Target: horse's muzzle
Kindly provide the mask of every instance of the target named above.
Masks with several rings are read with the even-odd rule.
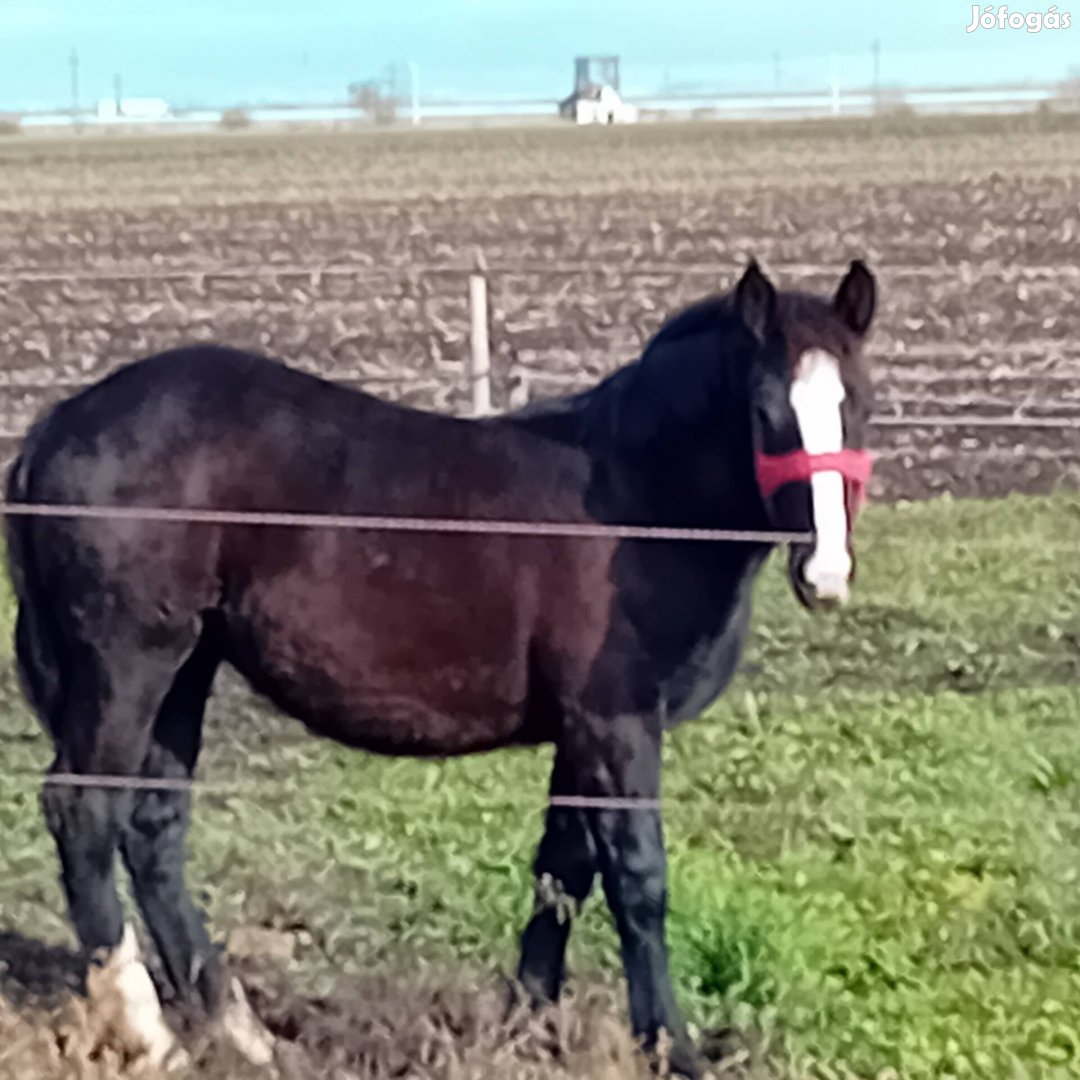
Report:
[[[848,549],[849,565],[832,568],[815,566],[815,547],[809,544],[792,544],[789,549],[788,568],[788,579],[798,600],[807,610],[814,611],[831,609],[846,603],[855,574],[855,560],[853,550]]]

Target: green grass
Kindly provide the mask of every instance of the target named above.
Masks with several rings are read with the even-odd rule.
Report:
[[[890,1067],[906,1077],[1066,1077],[1080,1070],[1080,542],[1080,497],[1062,496],[870,509],[861,525],[858,593],[849,609],[824,618],[797,609],[777,558],[760,583],[754,638],[743,674],[710,715],[673,733],[666,748],[665,795],[671,878],[670,940],[679,993],[694,1023],[706,1029],[732,1023],[760,1032],[778,1067],[797,1075],[876,1075]],[[243,922],[306,930],[294,977],[315,982],[344,971],[424,962],[467,974],[511,966],[531,895],[529,864],[541,823],[550,751],[517,751],[442,763],[379,759],[315,741],[232,700],[217,708],[204,774],[273,777],[261,793],[199,796],[191,871],[220,931]],[[0,927],[49,938],[67,937],[53,856],[29,785],[0,790]],[[602,903],[595,896],[575,930],[570,960],[579,977],[619,978],[615,938]],[[40,767],[48,750],[24,710],[12,708],[1,724],[4,768]]]

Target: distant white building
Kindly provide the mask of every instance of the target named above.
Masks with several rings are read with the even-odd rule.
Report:
[[[114,98],[103,98],[98,101],[97,114],[98,120],[159,120],[169,116],[170,110],[168,102],[159,98],[123,98],[119,102]]]
[[[611,85],[588,85],[575,90],[570,96],[560,103],[559,110],[561,116],[578,124],[615,124],[636,123],[640,117],[638,108],[623,101],[618,93]]]

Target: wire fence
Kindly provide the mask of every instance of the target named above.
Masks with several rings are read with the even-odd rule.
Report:
[[[343,277],[383,282],[390,280],[413,282],[442,277],[469,279],[469,389],[477,411],[490,411],[493,396],[486,285],[490,276],[637,277],[717,277],[727,269],[719,263],[656,263],[622,266],[584,261],[557,263],[487,263],[481,252],[471,265],[439,263],[378,266],[364,262],[319,265],[261,264],[253,266],[143,267],[113,270],[57,273],[22,271],[0,274],[0,285],[163,282],[192,281],[201,290],[209,280],[302,278],[317,288],[325,278]],[[966,403],[932,399],[919,400],[916,412],[898,411],[902,403],[893,401],[893,412],[880,412],[869,421],[878,428],[939,431],[949,429],[1036,431],[1080,431],[1080,407],[1049,415],[1042,404],[982,398],[975,412],[956,413]],[[1045,341],[945,348],[940,345],[905,347],[898,357],[888,356],[888,361],[942,363],[946,360],[975,361],[991,348],[995,357],[1018,357],[1064,349],[1065,343],[1049,338]],[[509,376],[517,382],[515,405],[529,399],[533,385],[555,385],[565,392],[576,392],[596,382],[513,366]],[[1080,277],[1080,267],[1047,266],[979,267],[999,280],[1032,280]],[[8,377],[0,383],[0,392],[79,391],[94,380],[62,378],[54,380],[20,381]],[[964,266],[915,265],[889,266],[887,275],[900,279],[964,275]],[[393,375],[317,372],[322,377],[349,386],[401,385]],[[777,264],[776,271],[795,278],[835,276],[835,267],[809,263]],[[0,442],[13,442],[22,437],[20,431],[0,431]],[[1055,373],[1046,372],[1048,385]]]
[[[448,533],[621,540],[655,540],[771,544],[812,542],[814,534],[809,532],[639,526],[588,522],[523,521],[484,519],[302,513],[267,511],[232,511],[212,509],[0,502],[0,515],[82,519],[137,520],[193,524],[349,529],[397,532]]]
[[[1080,415],[1073,417],[972,416],[938,415],[897,417],[885,414],[870,418],[871,427],[911,430],[974,429],[1028,431],[1080,431]],[[19,431],[11,430],[0,430],[0,443],[17,444],[26,437],[27,429]],[[882,450],[879,456],[886,460],[912,454],[911,448],[898,447]]]
[[[557,521],[319,513],[121,505],[25,503],[0,501],[0,516],[100,520],[137,520],[186,525],[344,529],[380,532],[506,536],[526,538],[548,538],[754,544],[759,545],[804,544],[815,541],[814,531],[763,530],[657,526],[586,521]],[[928,534],[919,538],[920,547],[960,547],[978,550],[1013,549],[1028,542],[1008,537],[984,537],[944,538]],[[1040,550],[1070,552],[1080,551],[1080,536],[1058,542],[1042,540],[1039,545]]]
[[[898,410],[915,407],[919,412],[897,411],[876,413],[869,420],[871,427],[902,430],[985,429],[1025,431],[1080,431],[1080,403],[1062,415],[1027,414],[1032,405],[1020,406],[1006,399],[980,398],[973,412],[954,411],[966,407],[966,402],[947,402],[939,398],[905,399],[886,402]],[[418,391],[447,386],[445,377],[404,379],[390,374],[357,374],[339,371],[321,372],[308,372],[341,386],[361,389],[391,387]],[[511,392],[510,408],[532,401],[532,386],[545,384],[554,387],[556,393],[577,393],[594,387],[598,381],[517,369],[510,372],[519,389],[516,396]],[[25,395],[75,394],[94,385],[97,380],[68,378],[23,380],[0,377],[0,394]],[[0,429],[0,442],[17,442],[25,436],[25,430]]]
[[[257,777],[227,781],[213,781],[194,778],[133,776],[108,774],[40,773],[29,770],[0,773],[0,781],[19,781],[36,785],[76,789],[94,789],[118,791],[191,793],[197,790],[202,793],[226,796],[241,794],[247,791],[265,791],[269,778]],[[627,810],[659,810],[662,806],[661,798],[624,796],[597,796],[549,794],[546,800],[548,806],[567,809],[620,811]],[[498,805],[518,805],[517,800],[498,800]]]
[[[651,540],[769,544],[813,542],[813,533],[752,530],[681,528],[586,522],[488,520],[347,514],[322,514],[167,507],[0,503],[0,515],[105,520],[131,519],[186,524],[352,529],[389,532],[621,540]],[[510,276],[630,278],[719,276],[726,268],[718,264],[670,263],[623,266],[585,262],[489,264],[482,259],[471,265],[434,264],[378,267],[364,263],[320,265],[271,264],[243,267],[160,267],[84,272],[12,272],[0,275],[0,286],[106,284],[191,281],[200,291],[212,280],[301,278],[316,288],[328,277],[385,282],[391,278],[413,283],[424,278],[469,278],[470,284],[472,359],[470,383],[491,375],[487,339],[486,278],[493,274]],[[921,401],[919,414],[877,414],[872,424],[883,428],[1049,430],[1080,430],[1080,415],[1025,415],[1013,403],[981,400],[978,414],[934,412],[937,402]],[[193,779],[54,773],[43,779],[48,785],[133,790],[188,791],[194,788],[232,794],[240,790],[236,782],[214,784]],[[574,796],[551,796],[548,805],[582,809],[658,809],[659,799]],[[1030,281],[1080,277],[1080,266],[990,267],[997,279]],[[9,377],[0,383],[0,392],[78,391],[93,384],[88,378],[20,382]],[[940,279],[966,273],[951,266],[890,266],[887,275],[895,279]],[[973,360],[979,356],[978,347],[964,346],[951,351],[925,346],[905,350],[904,359],[931,361],[947,354]],[[554,382],[566,393],[594,386],[594,381],[518,371],[525,384]],[[806,263],[777,265],[776,271],[795,278],[833,277],[836,268]],[[350,372],[315,373],[344,385],[400,384],[393,376],[358,376]],[[1005,346],[1002,352],[1025,354],[1041,345],[1062,348],[1060,341]],[[995,547],[1010,546],[1000,538],[972,538],[964,546]],[[1,774],[3,780],[42,779],[37,773]],[[25,433],[0,430],[0,441],[17,442]],[[1061,550],[1072,554],[1080,549],[1080,541],[1062,541]],[[886,451],[886,457],[910,457],[911,450]],[[490,402],[490,387],[478,394],[473,399]]]
[[[471,534],[616,540],[650,540],[768,544],[812,542],[815,534],[806,532],[657,527],[581,522],[525,521],[243,511],[202,510],[183,507],[105,506],[0,502],[0,516],[46,517],[101,520],[141,520],[182,524],[231,525],[273,527],[350,529],[431,534]],[[248,785],[237,781],[209,782],[193,778],[155,777],[107,774],[50,773],[45,776],[27,770],[0,772],[0,783],[32,782],[61,787],[119,790],[188,792],[195,788],[220,794],[241,794]],[[549,806],[587,810],[659,810],[660,799],[604,796],[554,795],[547,800]],[[974,538],[954,542],[964,546],[999,548],[1008,545],[1000,538]],[[1080,538],[1062,542],[1061,551],[1073,554],[1080,552]],[[249,782],[259,790],[266,785],[260,778]],[[1040,550],[1045,551],[1055,545],[1040,542]]]
[[[420,263],[375,265],[367,262],[342,262],[313,265],[290,263],[263,263],[245,266],[150,266],[102,270],[58,271],[19,270],[0,273],[0,285],[36,284],[125,283],[144,281],[221,280],[300,277],[317,283],[326,278],[343,277],[381,281],[390,278],[406,280],[427,277],[464,277],[478,272],[510,276],[568,277],[577,276],[644,278],[667,276],[717,278],[732,271],[735,262],[653,262],[646,265],[588,261],[489,262],[481,256],[470,263]],[[967,267],[950,263],[932,264],[892,264],[882,273],[892,280],[963,280],[967,277],[993,276],[999,282],[1080,279],[1080,267],[1066,263],[1022,266],[988,263]],[[796,278],[836,277],[836,265],[774,262],[769,266],[775,273]]]

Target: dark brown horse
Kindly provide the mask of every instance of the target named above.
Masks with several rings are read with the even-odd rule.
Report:
[[[552,805],[535,864],[538,901],[523,936],[519,980],[536,1002],[552,1000],[562,984],[569,924],[561,914],[583,903],[599,873],[621,939],[633,1029],[649,1045],[666,1029],[676,1070],[694,1076],[697,1060],[672,993],[665,940],[667,888],[659,796],[661,735],[717,698],[736,669],[749,626],[752,584],[773,545],[763,539],[735,542],[396,532],[376,529],[15,516],[8,519],[9,556],[19,603],[16,651],[27,695],[56,743],[55,773],[182,779],[195,771],[206,699],[220,662],[231,664],[257,691],[320,735],[385,755],[458,755],[508,746],[554,742],[553,796],[644,799],[635,807]],[[867,467],[861,449],[870,396],[859,357],[875,306],[875,279],[855,262],[831,298],[777,291],[753,263],[730,293],[695,304],[665,325],[635,361],[583,394],[494,418],[463,420],[400,407],[244,352],[199,345],[142,359],[63,402],[34,426],[9,477],[12,502],[591,523],[813,532],[813,541],[791,544],[788,570],[796,596],[810,608],[844,599],[852,573],[851,526]],[[215,1014],[223,998],[222,967],[183,881],[188,792],[47,785],[42,802],[58,848],[72,921],[88,957],[116,955],[125,933],[113,868],[119,851],[176,996]]]

